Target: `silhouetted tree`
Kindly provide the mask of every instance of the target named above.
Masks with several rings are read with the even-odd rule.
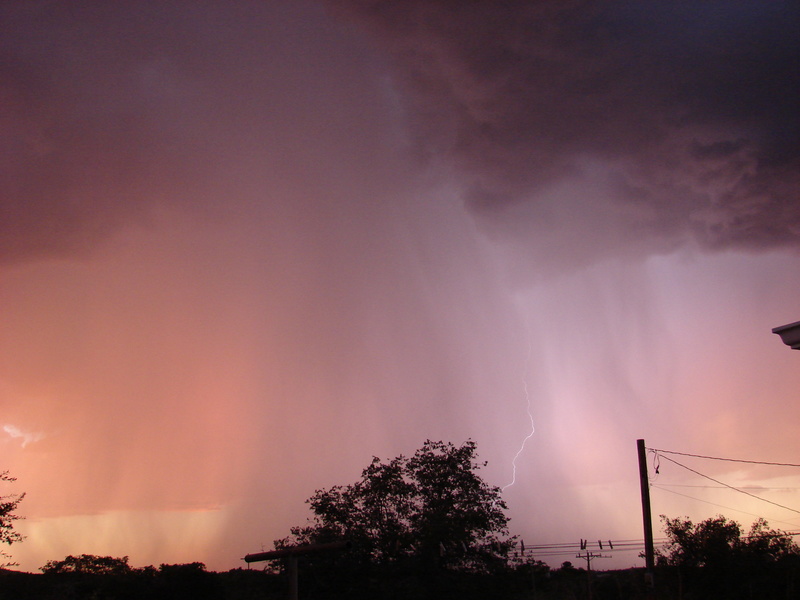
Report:
[[[668,540],[661,555],[667,564],[688,567],[699,567],[709,565],[719,565],[729,563],[739,541],[742,532],[739,524],[722,516],[711,518],[696,524],[687,518],[678,518],[670,519],[662,515]]]
[[[25,537],[14,530],[14,522],[22,518],[18,515],[14,513],[25,495],[25,493],[0,496],[0,542],[9,545],[23,540]],[[16,480],[14,477],[9,476],[8,471],[4,471],[0,473],[0,482],[12,482]],[[0,551],[0,562],[10,556],[5,553]],[[0,566],[11,566],[17,564],[10,562],[1,563]]]
[[[759,518],[751,527],[749,532],[742,541],[741,549],[745,562],[752,565],[781,561],[791,556],[800,558],[800,547],[793,541],[792,537],[783,531],[770,529],[765,519]]]
[[[506,506],[500,495],[500,488],[489,486],[476,472],[487,463],[477,462],[476,443],[470,440],[458,447],[450,443],[428,441],[410,457],[400,456],[384,463],[377,456],[362,473],[360,480],[348,486],[335,486],[327,490],[318,490],[307,501],[315,516],[309,526],[292,528],[290,537],[275,541],[276,548],[345,539],[352,542],[351,558],[361,565],[399,565],[418,564],[458,570],[482,572],[504,564],[513,542],[508,536]]]
[[[218,580],[206,570],[205,564],[201,562],[194,562],[185,564],[161,564],[156,581],[157,597],[173,600],[179,600],[184,598],[194,600],[221,598]]]
[[[769,529],[767,521],[760,518],[753,524],[748,535],[743,535],[743,531],[739,523],[719,515],[696,524],[687,518],[678,518],[670,519],[662,515],[662,519],[665,523],[665,531],[669,540],[661,554],[662,561],[668,564],[688,567],[719,566],[734,564],[761,562],[774,562],[790,555],[797,555],[800,550],[789,535],[782,531]]]
[[[741,598],[768,598],[789,597],[800,558],[800,550],[789,535],[782,531],[769,529],[767,522],[758,518],[746,536],[739,524],[720,515],[695,524],[687,518],[668,519],[662,515],[665,525],[665,531],[669,540],[659,558],[660,564],[677,567],[679,579],[685,584],[685,588],[706,598],[723,598],[730,600]]]
[[[45,574],[78,573],[83,574],[102,575],[120,575],[130,573],[132,569],[128,563],[128,555],[121,558],[106,556],[100,556],[83,554],[79,556],[71,555],[60,561],[48,561],[40,570]]]

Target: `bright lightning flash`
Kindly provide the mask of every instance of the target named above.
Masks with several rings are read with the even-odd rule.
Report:
[[[519,449],[512,460],[512,478],[511,482],[501,488],[504,491],[516,483],[516,476],[517,466],[516,461],[523,451],[528,440],[532,437],[535,432],[534,420],[531,410],[531,401],[528,389],[527,378],[528,380],[528,367],[530,362],[531,352],[531,345],[529,341],[528,348],[528,352],[525,364],[522,383],[526,401],[526,410],[530,423],[530,431],[523,440]]]

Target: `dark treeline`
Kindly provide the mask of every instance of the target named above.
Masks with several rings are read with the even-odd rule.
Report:
[[[280,577],[258,571],[240,569],[222,573],[207,572],[200,562],[187,565],[164,565],[159,569],[149,567],[122,572],[86,573],[71,572],[35,574],[0,570],[0,600],[41,600],[127,600],[142,599],[165,600],[170,599],[202,600],[223,599],[240,600],[260,598],[285,598],[285,586]]]
[[[165,569],[134,569],[125,573],[55,573],[35,574],[0,570],[0,600],[75,600],[82,599],[105,600],[161,599],[224,600],[285,600],[288,596],[288,583],[285,575],[252,569],[238,569],[219,573],[206,571],[195,564],[188,565],[167,565]],[[388,600],[485,600],[489,598],[503,600],[587,598],[588,574],[583,570],[570,567],[554,570],[519,567],[492,574],[480,574],[448,571],[428,572],[356,573],[343,571],[338,576],[324,575],[300,563],[300,598],[307,600],[372,600],[378,598]],[[631,570],[592,574],[593,599],[645,598],[642,570]]]
[[[661,600],[697,599],[712,600],[783,600],[797,598],[800,591],[800,565],[787,562],[767,566],[756,575],[741,570],[667,565],[657,566],[655,574],[655,596],[648,596],[643,569],[591,572],[567,565],[552,570],[539,566],[519,566],[491,574],[466,573],[443,570],[436,572],[389,572],[322,574],[301,561],[299,574],[300,600],[558,600],[568,598],[575,600],[638,600],[652,597]],[[37,574],[0,570],[0,600],[129,600],[145,598],[156,600],[285,600],[288,596],[288,583],[284,574],[252,569],[237,569],[225,572],[209,572],[195,563],[188,565],[166,565],[161,568],[134,569],[126,573],[59,573]]]

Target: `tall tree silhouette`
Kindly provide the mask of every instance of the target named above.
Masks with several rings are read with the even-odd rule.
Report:
[[[346,539],[352,543],[351,559],[362,565],[401,565],[414,563],[457,570],[486,571],[503,564],[514,540],[508,537],[506,506],[497,487],[489,486],[476,472],[487,463],[478,461],[476,443],[470,440],[459,446],[446,442],[428,440],[412,457],[399,456],[384,463],[376,456],[355,483],[317,491],[307,501],[315,515],[310,525],[292,528],[291,536],[275,542],[276,547],[323,542]]]

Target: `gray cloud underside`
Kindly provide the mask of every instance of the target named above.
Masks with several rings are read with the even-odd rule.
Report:
[[[450,158],[460,170],[468,203],[482,219],[488,231],[518,237],[545,232],[560,211],[575,219],[583,206],[600,219],[597,227],[616,225],[617,232],[603,241],[612,246],[617,233],[654,240],[663,247],[691,238],[708,247],[765,248],[800,244],[800,126],[798,3],[785,2],[660,3],[656,2],[471,2],[440,0],[331,0],[334,10],[367,26],[392,56],[423,149]]]
[[[64,3],[28,0],[3,2],[0,10],[0,262],[10,262],[51,255],[93,252],[99,241],[128,223],[148,221],[156,207],[167,206],[205,217],[244,211],[272,196],[291,197],[293,181],[309,182],[336,170],[332,140],[339,140],[337,150],[360,166],[359,154],[375,155],[374,148],[365,149],[377,136],[374,90],[365,88],[364,53],[354,54],[352,43],[315,3],[180,1],[138,4],[101,2]]]
[[[800,239],[800,181],[797,4],[789,2],[629,3],[332,0],[326,3],[333,18],[361,23],[391,59],[398,97],[418,149],[456,168],[468,204],[486,233],[535,253],[575,254],[571,262],[588,260],[599,252],[658,251],[692,239],[709,248],[797,246]],[[150,208],[163,202],[203,210],[227,202],[222,173],[233,173],[241,159],[268,164],[267,172],[289,173],[305,162],[318,163],[323,148],[307,150],[316,130],[327,127],[330,140],[342,130],[349,145],[381,128],[365,117],[376,99],[363,91],[363,56],[325,57],[337,39],[326,30],[325,15],[306,6],[295,13],[272,3],[172,2],[124,7],[103,2],[61,3],[20,1],[2,3],[0,19],[0,260],[7,262],[48,254],[86,250],[123,223],[146,218]],[[326,114],[321,97],[332,106],[350,106],[352,124],[341,125],[342,113]]]
[[[186,132],[180,131],[181,110],[195,99],[192,90],[180,90],[180,80],[158,81],[173,64],[159,62],[160,52],[169,42],[178,46],[187,43],[179,34],[170,39],[168,22],[160,28],[154,14],[115,15],[109,7],[96,3],[81,7],[39,2],[10,2],[0,7],[0,92],[3,98],[2,141],[0,145],[0,250],[4,261],[35,255],[88,248],[106,231],[135,214],[150,183],[186,170],[189,165],[177,149],[186,144]],[[163,141],[171,137],[172,149],[166,148]]]

